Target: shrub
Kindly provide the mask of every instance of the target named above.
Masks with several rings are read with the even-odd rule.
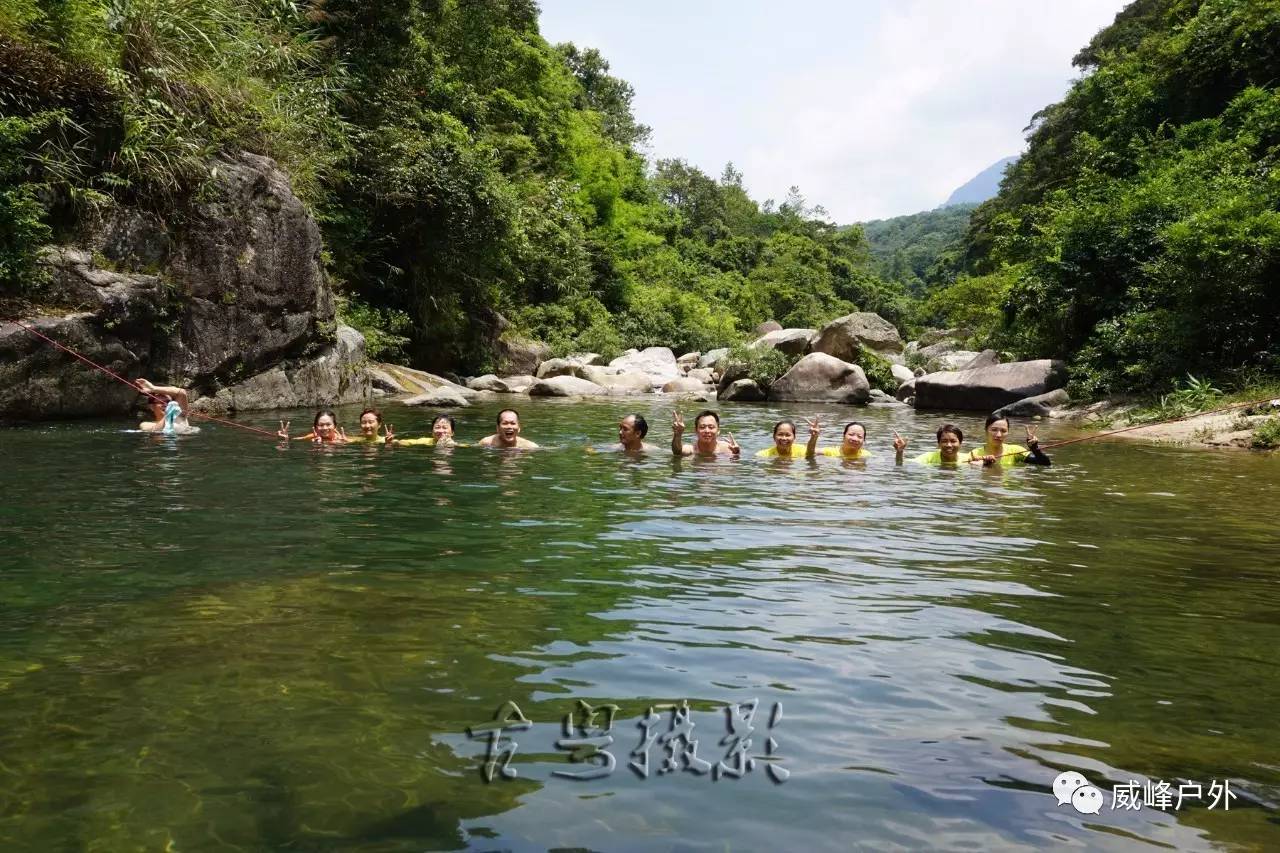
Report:
[[[890,362],[865,346],[860,346],[860,352],[858,362],[866,375],[871,388],[882,390],[892,395],[898,387],[898,382],[893,376]]]
[[[1280,448],[1280,416],[1271,416],[1254,430],[1250,445],[1253,449],[1273,449]]]
[[[337,313],[340,320],[364,334],[367,357],[373,360],[405,359],[404,346],[409,342],[409,338],[399,333],[409,330],[412,320],[406,312],[390,309],[375,308],[350,297],[339,296],[337,300]]]
[[[744,344],[732,346],[725,360],[728,364],[741,364],[745,370],[745,378],[749,378],[765,389],[789,370],[795,360],[775,349],[766,347],[752,348]]]

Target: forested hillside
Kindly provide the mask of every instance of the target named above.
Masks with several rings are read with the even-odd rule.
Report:
[[[967,230],[971,213],[976,205],[958,204],[919,213],[861,223],[877,273],[884,280],[900,284],[914,297],[925,296],[932,278],[931,269],[945,251],[958,248]]]
[[[345,317],[370,332],[374,348],[401,352],[420,366],[483,369],[504,322],[561,350],[586,349],[606,353],[656,343],[687,350],[730,342],[765,319],[810,326],[857,307],[898,317],[909,301],[874,277],[861,230],[839,230],[795,191],[779,204],[751,200],[731,165],[716,179],[676,159],[647,164],[635,148],[648,133],[631,114],[632,87],[613,76],[600,53],[543,41],[533,0],[136,0],[128,4],[91,0],[0,0],[0,289],[39,302],[40,276],[33,261],[39,245],[61,237],[96,206],[140,204],[174,219],[203,188],[221,153],[242,149],[275,157],[323,225],[328,269],[346,295]]]
[[[1001,194],[975,211],[963,254],[951,270],[959,279],[932,302],[936,311],[1021,354],[1073,357],[1076,389],[1091,394],[1159,388],[1189,371],[1246,382],[1280,372],[1280,28],[1280,4],[1268,0],[1136,0],[1073,60],[1084,75],[1061,102],[1048,106],[1035,117],[1028,151],[1010,170]]]

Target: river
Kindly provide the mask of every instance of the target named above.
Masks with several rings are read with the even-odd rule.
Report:
[[[117,420],[0,429],[0,613],[0,846],[7,850],[392,851],[460,849],[745,850],[1280,848],[1280,456],[1095,441],[1063,448],[1049,469],[940,470],[892,463],[891,428],[909,436],[912,454],[930,449],[938,417],[902,409],[724,405],[725,426],[745,448],[742,461],[679,461],[662,451],[637,459],[585,449],[609,443],[622,412],[645,412],[659,448],[669,444],[670,403],[521,401],[525,436],[546,446],[537,451],[288,445],[215,424],[193,437],[165,438],[134,433]],[[869,462],[756,460],[774,419],[817,411],[833,422],[823,444],[838,443],[840,418],[867,422]],[[1059,802],[1052,783],[1062,771],[1079,771],[1103,796],[1096,815]],[[489,432],[499,406],[485,403],[460,416],[459,438],[472,441]],[[388,405],[400,436],[427,433],[429,413]],[[484,778],[495,714],[519,724],[502,732]],[[585,763],[568,762],[573,741],[602,750]],[[275,413],[240,419],[274,431]],[[359,409],[345,408],[340,419],[353,433]],[[1063,426],[1043,425],[1045,441],[1065,434]],[[290,412],[296,434],[310,413]]]

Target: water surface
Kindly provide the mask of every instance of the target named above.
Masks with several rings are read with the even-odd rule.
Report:
[[[637,460],[585,448],[610,442],[618,415],[636,407],[649,417],[658,446],[669,442],[669,403],[521,403],[527,437],[549,446],[538,452],[290,446],[218,425],[183,439],[138,435],[117,421],[0,430],[0,614],[0,846],[7,850],[248,850],[397,851],[436,849],[758,850],[939,849],[1276,849],[1280,844],[1280,651],[1280,457],[1097,442],[1063,448],[1051,469],[941,471],[892,463],[891,427],[926,451],[938,418],[900,409],[820,409],[834,423],[854,413],[868,424],[871,461],[678,461],[661,452]],[[756,701],[751,770],[741,778],[658,771],[666,751],[655,744],[647,779],[627,768],[648,707],[687,702],[699,759],[731,765],[724,707]],[[589,782],[551,775],[585,769],[555,745],[576,702],[614,706],[612,774]],[[1177,811],[1110,809],[1114,784],[1230,781],[1231,810],[1189,800]],[[518,776],[484,781],[485,740],[466,735],[511,700],[529,720],[510,765]],[[771,422],[809,409],[724,405],[725,424],[749,453],[767,446]],[[1078,770],[1107,795],[1097,816],[1058,805],[1049,785],[1062,770]],[[498,406],[485,404],[461,416],[461,439],[487,434]],[[401,436],[427,433],[429,412],[389,406]],[[790,774],[780,785],[765,772],[770,759]],[[275,414],[242,419],[274,430]],[[358,409],[339,413],[353,432]]]

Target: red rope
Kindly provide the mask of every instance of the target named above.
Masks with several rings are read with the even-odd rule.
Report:
[[[8,321],[69,354],[83,362],[103,372],[126,385],[136,392],[142,394],[158,403],[166,402],[153,394],[143,391],[134,383],[124,378],[107,368],[96,363],[68,347],[32,328],[20,322],[12,320]],[[187,415],[276,438],[277,434],[244,424],[234,422],[198,412],[186,412]]]

